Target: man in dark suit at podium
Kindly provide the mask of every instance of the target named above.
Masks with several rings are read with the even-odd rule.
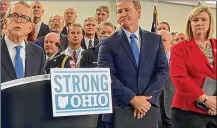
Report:
[[[9,8],[4,21],[6,25],[7,34],[1,39],[1,53],[2,57],[1,62],[1,83],[15,79],[42,74],[44,73],[44,63],[45,59],[43,49],[31,43],[26,42],[24,39],[25,39],[27,34],[31,32],[32,28],[31,21],[31,6],[25,3],[25,2],[19,1],[21,2],[16,2],[12,5]]]
[[[98,64],[100,68],[110,68],[112,81],[111,85],[112,91],[113,108],[114,112],[113,114],[104,114],[102,118],[105,128],[113,128],[113,126],[120,128],[133,128],[131,127],[140,128],[146,127],[153,128],[158,128],[159,104],[159,97],[163,89],[164,85],[168,79],[169,75],[168,68],[168,64],[163,45],[161,37],[158,35],[141,29],[138,24],[141,14],[141,6],[139,1],[132,1],[128,2],[116,2],[118,23],[121,25],[121,29],[108,38],[101,40],[100,44],[98,60]],[[122,113],[123,114],[117,114],[115,113]],[[127,113],[123,113],[122,110],[125,112]],[[130,120],[134,120],[133,122]]]

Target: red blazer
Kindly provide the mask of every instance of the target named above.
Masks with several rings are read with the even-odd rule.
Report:
[[[210,77],[216,80],[216,39],[211,39],[212,49],[214,57],[214,67],[212,68],[209,63],[207,58],[206,57],[197,45],[195,41],[194,40],[188,41],[186,40],[181,42],[173,47],[171,51],[170,64],[170,76],[173,83],[175,87],[175,92],[172,105],[173,108],[179,108],[183,110],[185,110],[197,112],[204,114],[208,114],[206,111],[199,109],[195,106],[195,101],[205,92],[202,90],[202,86],[206,77]]]

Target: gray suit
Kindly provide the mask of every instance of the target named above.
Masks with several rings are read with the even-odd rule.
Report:
[[[160,124],[162,128],[173,128],[174,126],[172,122],[171,115],[171,107],[174,94],[175,89],[173,84],[172,83],[171,79],[169,79],[166,83],[160,98],[160,102],[161,114],[161,122]]]

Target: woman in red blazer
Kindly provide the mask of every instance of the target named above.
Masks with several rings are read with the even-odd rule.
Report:
[[[186,26],[186,33],[187,39],[177,44],[173,47],[171,51],[170,66],[170,73],[171,79],[175,87],[175,93],[172,105],[172,116],[175,128],[217,128],[216,115],[216,96],[212,96],[206,95],[202,88],[204,82],[206,77],[212,78],[216,80],[216,39],[211,38],[214,30],[213,19],[210,9],[206,6],[199,6],[192,10],[189,15],[188,20]],[[196,101],[204,104],[208,108],[208,112],[195,106]]]

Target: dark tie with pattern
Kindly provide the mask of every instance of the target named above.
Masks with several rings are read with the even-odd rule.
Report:
[[[93,47],[92,42],[92,40],[89,41],[88,49]]]
[[[21,58],[20,53],[22,46],[21,47],[20,45],[15,47],[16,49],[15,64],[15,70],[17,78],[23,78],[24,76],[23,67],[23,63]]]
[[[72,56],[74,60],[76,66],[77,60],[77,55],[76,51],[73,51],[73,55]]]

